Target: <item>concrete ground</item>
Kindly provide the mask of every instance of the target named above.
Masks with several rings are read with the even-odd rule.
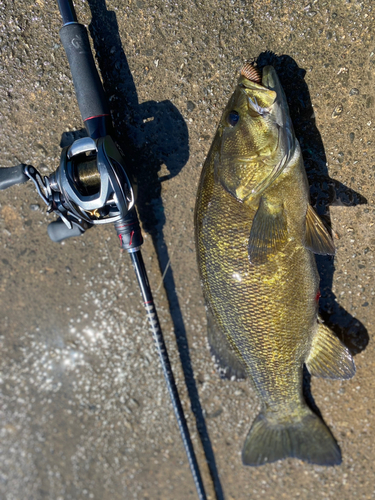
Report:
[[[114,118],[117,141],[136,166],[139,185],[139,211],[145,235],[143,252],[168,348],[210,499],[370,499],[375,497],[374,392],[375,182],[375,41],[374,13],[371,1],[264,1],[238,0],[208,1],[76,0],[79,21],[90,26],[98,61]],[[91,229],[82,237],[55,244],[48,239],[45,226],[55,217],[47,215],[32,185],[24,184],[0,193],[0,370],[0,497],[5,500],[126,499],[195,500],[196,494],[128,256],[120,251],[113,227]],[[285,87],[297,136],[301,141],[313,201],[321,215],[331,218],[332,227],[338,235],[336,260],[320,259],[323,317],[356,354],[357,375],[350,381],[311,380],[311,394],[342,449],[343,464],[329,469],[290,459],[257,468],[242,467],[240,452],[247,432],[260,407],[250,383],[222,381],[216,373],[206,346],[206,320],[196,265],[193,232],[193,214],[198,178],[222,111],[235,84],[237,73],[243,61],[258,57],[261,63],[273,62]],[[0,5],[1,168],[29,162],[46,175],[59,165],[60,146],[68,143],[82,127],[67,61],[57,32],[62,24],[55,2],[25,0],[16,3],[5,0]],[[205,453],[209,457],[216,493],[205,461]],[[185,377],[193,403],[193,412],[188,401]]]

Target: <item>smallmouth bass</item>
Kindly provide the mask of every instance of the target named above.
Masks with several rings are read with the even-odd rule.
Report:
[[[207,310],[208,338],[211,350],[223,373],[229,378],[249,376],[262,402],[262,410],[253,423],[244,444],[242,458],[244,464],[255,466],[289,457],[295,457],[313,464],[334,465],[341,463],[341,451],[327,426],[306,404],[302,391],[303,364],[312,375],[335,379],[349,379],[355,374],[355,367],[351,354],[328,327],[321,322],[318,315],[319,279],[314,254],[335,254],[335,248],[331,236],[309,202],[309,187],[299,144],[295,136],[285,96],[273,66],[266,66],[261,73],[254,65],[247,63],[242,69],[237,86],[224,111],[201,175],[195,211],[195,228],[198,266]]]

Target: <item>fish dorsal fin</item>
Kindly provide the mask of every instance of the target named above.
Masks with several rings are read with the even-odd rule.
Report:
[[[322,221],[311,206],[309,204],[306,215],[306,228],[304,246],[315,254],[326,255],[335,255],[335,247],[332,239]]]
[[[247,378],[246,368],[234,351],[229,342],[225,334],[220,327],[215,319],[213,314],[209,308],[207,308],[207,324],[208,340],[211,353],[214,359],[215,364],[221,377],[222,378],[239,380]]]
[[[248,254],[250,262],[254,265],[265,264],[269,256],[279,251],[287,239],[287,223],[285,213],[282,205],[276,207],[267,203],[267,201],[262,197],[253,221],[250,233],[248,245]]]
[[[355,372],[355,365],[352,357],[349,351],[334,334],[328,327],[323,324],[319,324],[318,329],[313,339],[309,355],[305,362],[310,374],[318,377],[334,379],[348,379],[354,376]]]

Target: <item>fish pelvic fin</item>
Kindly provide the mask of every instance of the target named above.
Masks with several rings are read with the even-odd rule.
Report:
[[[304,246],[315,254],[324,255],[334,255],[336,250],[334,243],[327,229],[320,218],[316,213],[312,207],[309,204],[306,215],[306,222]]]
[[[326,325],[320,322],[316,333],[313,338],[310,352],[305,363],[310,374],[318,377],[334,379],[349,379],[353,377],[356,371],[354,362],[352,356],[349,351]]]
[[[286,242],[288,237],[286,216],[282,206],[272,206],[262,197],[260,201],[259,206],[254,218],[250,233],[248,244],[248,256],[251,264],[258,265],[266,263],[269,256],[278,252]]]
[[[275,414],[270,415],[265,412],[260,413],[254,422],[246,438],[242,453],[242,460],[244,465],[257,466],[283,459],[289,457],[293,457],[309,463],[325,466],[332,466],[341,464],[341,451],[334,437],[329,429],[320,418],[316,415],[306,406],[303,416],[289,422],[284,421],[279,422],[275,421]]]
[[[244,380],[247,376],[246,368],[241,361],[238,355],[231,346],[225,334],[218,324],[210,308],[207,308],[207,324],[208,342],[210,347],[210,351],[219,374],[222,379],[239,380]]]

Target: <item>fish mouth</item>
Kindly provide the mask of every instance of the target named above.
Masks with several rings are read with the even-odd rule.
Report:
[[[243,93],[248,101],[248,105],[251,110],[256,112],[259,115],[264,115],[270,112],[271,107],[277,98],[277,94],[268,88],[267,84],[264,81],[264,75],[262,70],[258,68],[254,62],[246,62],[242,67],[240,71],[240,75],[238,83],[241,93]]]
[[[256,91],[269,90],[267,85],[264,81],[264,75],[262,69],[258,68],[254,62],[246,62],[242,67],[240,71],[239,84],[239,86],[252,91]]]

